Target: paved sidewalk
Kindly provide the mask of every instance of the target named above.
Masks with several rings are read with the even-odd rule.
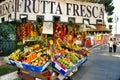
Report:
[[[88,47],[89,50],[91,50],[98,47],[102,45],[103,44],[96,44],[91,47]]]

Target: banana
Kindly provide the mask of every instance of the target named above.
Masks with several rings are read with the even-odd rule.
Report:
[[[38,52],[37,57],[40,57],[42,53],[43,52]]]

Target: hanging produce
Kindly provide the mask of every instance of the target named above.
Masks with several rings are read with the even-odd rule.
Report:
[[[31,26],[33,24],[29,22],[25,24],[26,28],[26,35],[29,36],[30,36]]]
[[[17,36],[20,40],[22,40],[21,29],[21,27],[17,26],[16,28],[16,32]]]
[[[16,31],[17,37],[21,40],[25,41],[26,40],[41,40],[41,36],[44,37],[44,33],[43,35],[41,29],[42,31],[42,27],[41,27],[37,25],[41,23],[36,23],[26,22],[28,23],[24,23],[16,27]]]
[[[22,36],[23,40],[26,40],[26,28],[25,24],[23,24],[21,25],[22,29]]]

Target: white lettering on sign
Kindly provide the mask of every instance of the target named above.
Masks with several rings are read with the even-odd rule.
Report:
[[[0,5],[0,16],[4,16],[9,13],[13,11],[15,11],[14,8],[15,7],[17,15],[16,14],[16,19],[19,20],[21,14],[27,14],[28,16],[28,20],[36,20],[36,16],[38,15],[47,16],[45,17],[49,17],[51,18],[46,18],[43,20],[48,21],[52,21],[51,17],[49,16],[57,16],[61,17],[61,21],[64,21],[64,17],[66,18],[71,17],[76,18],[77,21],[75,22],[81,22],[79,23],[83,22],[83,18],[84,19],[94,20],[89,22],[92,23],[96,23],[95,20],[103,20],[104,14],[104,6],[102,4],[88,3],[77,1],[62,0],[58,1],[60,0],[15,0],[17,2],[14,2],[14,0],[9,0],[10,1],[6,2],[5,3]],[[14,4],[12,3],[16,3],[16,5]]]

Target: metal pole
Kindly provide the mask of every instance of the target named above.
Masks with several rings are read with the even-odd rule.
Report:
[[[16,5],[17,1],[15,0],[14,4],[15,2],[14,6],[15,4],[15,23],[16,21]]]
[[[115,31],[114,36],[114,38],[116,33],[117,35],[117,17],[115,13]]]

